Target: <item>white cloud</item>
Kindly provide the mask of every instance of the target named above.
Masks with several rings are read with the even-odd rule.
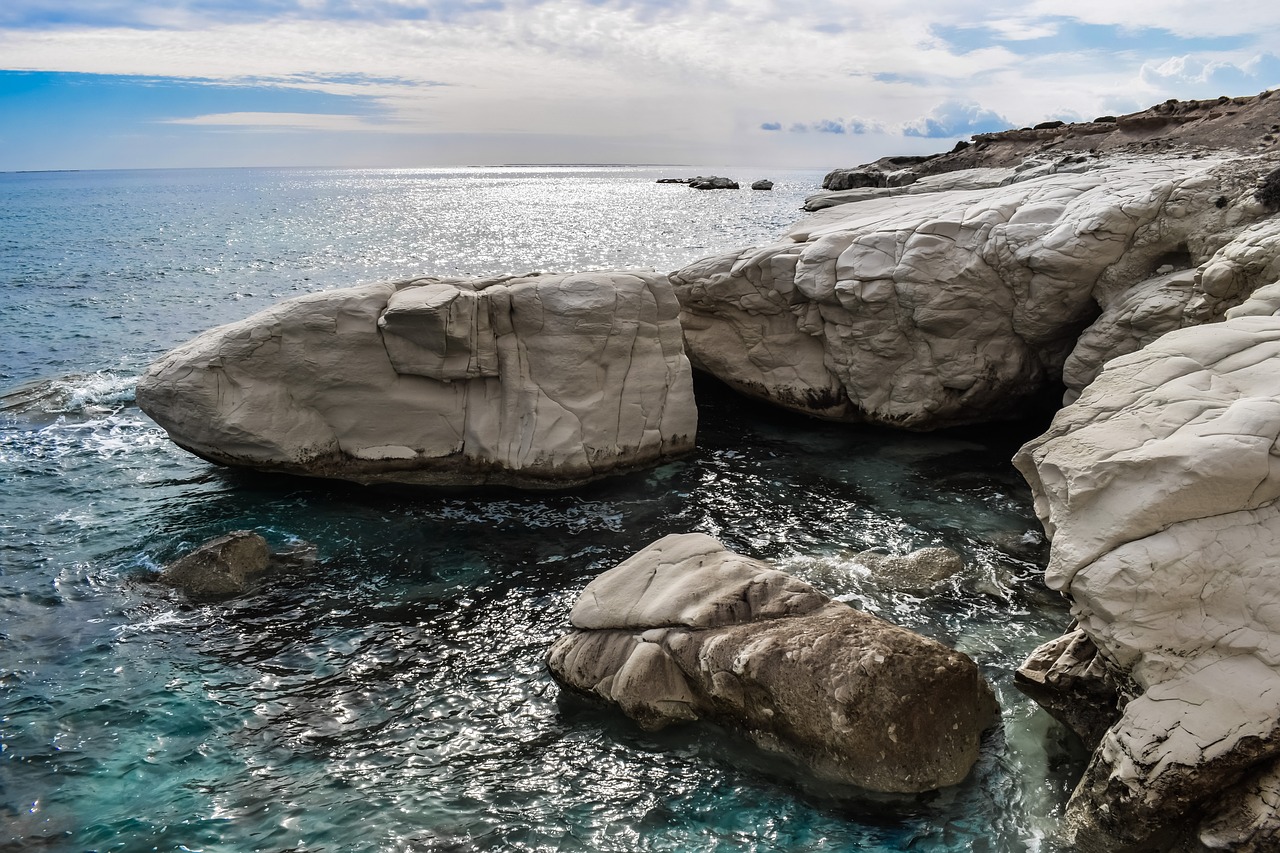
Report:
[[[253,129],[385,132],[397,130],[394,124],[372,122],[361,116],[336,114],[292,113],[280,112],[233,112],[167,119],[160,123],[183,125]]]
[[[1139,72],[1141,80],[1151,87],[1182,92],[1182,97],[1213,97],[1219,95],[1250,94],[1258,90],[1280,86],[1280,58],[1273,54],[1260,54],[1240,62],[1186,55],[1167,59],[1162,62],[1151,61],[1144,64]]]
[[[361,115],[290,113],[226,113],[215,116],[173,116],[174,123],[213,128],[452,134],[535,134],[547,138],[613,139],[668,139],[671,154],[702,163],[745,151],[734,145],[806,146],[819,165],[841,143],[886,145],[875,157],[936,138],[981,132],[997,120],[1022,126],[1058,116],[1113,113],[1124,99],[1136,99],[1133,110],[1172,96],[1203,97],[1172,90],[1191,85],[1222,86],[1226,94],[1250,93],[1268,84],[1228,85],[1233,80],[1263,79],[1272,66],[1252,58],[1280,33],[1280,4],[1241,0],[1227,14],[1197,0],[1139,0],[1135,3],[1046,0],[822,0],[801,4],[772,0],[503,0],[297,0],[258,4],[250,0],[86,0],[78,6],[94,13],[79,24],[37,25],[11,23],[66,8],[65,0],[6,0],[0,14],[0,65],[6,68],[155,76],[303,89],[362,99]],[[1124,51],[1080,50],[1045,56],[1018,55],[1011,47],[1058,32],[1066,21],[1127,27],[1159,27],[1188,35],[1239,35],[1253,46],[1195,53],[1180,66],[1135,44]],[[994,42],[963,51],[934,35],[938,25],[984,30],[997,36]],[[830,133],[761,133],[762,124],[816,128],[815,117],[852,115],[860,119],[822,124]],[[112,15],[126,14],[147,26],[98,25]],[[766,158],[768,147],[744,152]]]

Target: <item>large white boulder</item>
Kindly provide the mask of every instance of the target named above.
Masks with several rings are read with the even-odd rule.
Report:
[[[776,244],[704,259],[673,273],[690,357],[700,367],[747,394],[820,417],[925,429],[1020,416],[1030,398],[1061,377],[1063,364],[1081,330],[1107,306],[1166,267],[1192,268],[1209,260],[1236,233],[1265,212],[1253,196],[1259,174],[1270,167],[1247,161],[1225,163],[1208,159],[1088,160],[1087,171],[1049,174],[996,187],[908,192],[838,205],[798,224]]]
[[[160,358],[138,382],[137,401],[184,448],[218,463],[363,482],[450,484],[495,483],[539,487],[570,485],[652,464],[692,449],[697,419],[688,360],[684,354],[676,300],[666,279],[646,271],[624,271],[469,280],[429,278],[328,291],[287,301],[240,322],[209,331]]]
[[[959,652],[828,598],[805,582],[731,551],[706,534],[667,535],[589,583],[569,617],[574,630],[554,643],[547,658],[550,671],[565,688],[612,703],[648,729],[705,718],[738,730],[761,747],[793,757],[821,778],[888,792],[919,792],[961,782],[977,760],[982,731],[996,722],[994,697],[973,661]]]
[[[1275,763],[1280,756],[1280,434],[1280,318],[1268,313],[1170,332],[1141,350],[1112,360],[1074,404],[1060,411],[1047,433],[1024,446],[1014,461],[1034,489],[1036,508],[1053,543],[1045,580],[1069,597],[1080,629],[1101,655],[1106,673],[1091,664],[1094,683],[1109,681],[1117,690],[1121,706],[1119,719],[1104,733],[1068,808],[1065,826],[1080,850],[1164,849],[1188,833],[1210,849],[1266,849],[1278,830]],[[1055,654],[1040,654],[1028,663],[1042,685],[1089,684],[1071,676],[1074,663],[1037,665]]]

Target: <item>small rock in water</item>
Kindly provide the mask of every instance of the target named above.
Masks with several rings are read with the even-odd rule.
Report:
[[[750,185],[752,190],[772,190],[774,185],[773,182],[767,179],[762,179],[754,182]]]
[[[164,568],[157,579],[161,583],[182,589],[189,597],[200,599],[225,598],[245,592],[252,577],[286,567],[298,567],[314,563],[316,550],[313,545],[303,543],[273,555],[264,537],[256,533],[242,530],[211,539]]]
[[[735,190],[740,189],[739,183],[727,177],[713,176],[698,176],[689,180],[688,185],[693,188],[701,190],[722,189],[730,189]]]
[[[899,556],[886,555],[875,551],[865,551],[855,555],[854,560],[867,568],[885,585],[907,590],[924,590],[964,569],[962,557],[953,550],[943,547],[929,547]]]

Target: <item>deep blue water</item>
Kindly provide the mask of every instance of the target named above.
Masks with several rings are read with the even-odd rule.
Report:
[[[1011,687],[1010,671],[1030,649],[1063,627],[1066,609],[1039,581],[1044,551],[1027,489],[1007,462],[1022,435],[1014,431],[918,436],[823,424],[751,407],[710,383],[701,383],[699,451],[653,471],[556,494],[493,490],[376,490],[218,469],[179,450],[131,402],[134,377],[158,354],[204,329],[301,293],[385,278],[607,267],[676,268],[702,255],[768,241],[794,220],[820,173],[728,171],[739,179],[774,178],[774,192],[704,192],[653,182],[687,168],[390,170],[231,170],[0,174],[0,682],[0,850],[133,851],[592,851],[1043,850],[1080,758],[1062,731]],[[646,735],[618,714],[561,700],[542,663],[577,594],[593,576],[667,532],[706,531],[880,615],[961,648],[980,662],[1004,704],[1003,723],[968,782],[924,797],[897,798],[810,784],[797,772],[706,726]],[[278,546],[302,539],[319,546],[317,566],[264,581],[251,595],[221,603],[194,603],[146,581],[148,574],[202,540],[238,528],[257,528]],[[927,596],[885,590],[848,560],[870,546],[898,550],[944,544],[965,554],[967,570]]]

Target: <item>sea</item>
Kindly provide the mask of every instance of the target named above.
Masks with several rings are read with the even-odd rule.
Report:
[[[608,268],[676,269],[700,257],[770,242],[801,215],[801,200],[820,186],[820,171],[717,169],[744,182],[771,177],[773,191],[702,191],[655,181],[709,172],[688,167],[560,167],[375,170],[251,169],[0,173],[0,851],[626,851],[1037,851],[1053,849],[1053,829],[1086,758],[1076,740],[1012,686],[1012,671],[1028,652],[1069,624],[1065,602],[1041,582],[1047,546],[1011,454],[1044,423],[917,435],[810,420],[740,399],[710,379],[698,380],[700,428],[696,453],[648,471],[561,492],[367,487],[220,468],[180,450],[133,402],[135,380],[154,358],[202,331],[302,294],[386,279]],[[543,662],[576,597],[592,578],[663,535],[708,532],[863,609],[969,653],[993,685],[1003,710],[966,782],[921,796],[891,796],[826,784],[709,723],[646,733],[616,711],[561,695]],[[313,543],[316,565],[267,578],[237,599],[197,602],[152,581],[158,569],[205,540],[238,529],[258,530],[276,547]],[[867,548],[897,553],[938,544],[962,553],[965,571],[927,592],[899,592],[868,573],[853,557]]]

